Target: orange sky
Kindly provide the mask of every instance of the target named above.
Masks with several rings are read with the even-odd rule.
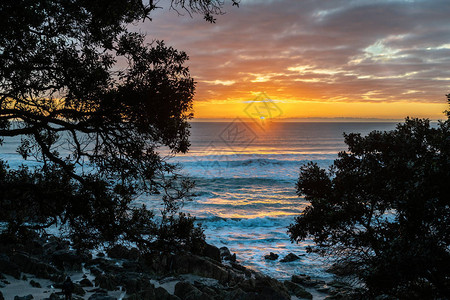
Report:
[[[186,51],[190,58],[187,64],[197,83],[194,111],[196,118],[225,118],[246,117],[249,104],[262,102],[252,102],[263,91],[277,109],[276,118],[365,118],[402,119],[407,116],[441,119],[445,116],[441,112],[447,108],[445,95],[450,88],[450,1],[438,0],[417,1],[411,0],[358,1],[338,0],[328,1],[274,0],[242,0],[240,8],[225,6],[226,15],[218,16],[216,25],[207,23],[199,16],[180,16],[172,10],[158,10],[153,17],[153,21],[139,24],[139,30],[147,34],[148,40],[160,39],[180,50]]]

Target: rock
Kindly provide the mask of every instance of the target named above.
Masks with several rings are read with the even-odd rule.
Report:
[[[143,290],[147,290],[154,289],[154,285],[150,284],[149,279],[142,275],[143,274],[135,273],[127,273],[121,278],[120,283],[125,289],[129,295],[130,294],[136,293]]]
[[[33,280],[29,280],[31,281],[29,282],[31,286],[32,286],[36,288],[41,288],[41,287],[40,283]]]
[[[264,256],[265,259],[268,260],[274,260],[278,259],[279,255],[272,252],[270,252],[270,254]]]
[[[70,270],[81,271],[81,265],[84,260],[86,260],[84,256],[76,254],[76,252],[71,250],[57,250],[59,251],[55,251],[52,255],[52,262],[58,269],[63,270]]]
[[[56,276],[62,275],[62,272],[59,271],[54,267],[35,258],[23,253],[17,253],[11,256],[11,262],[17,264],[22,271],[28,273],[35,275],[40,278],[51,279]]]
[[[87,299],[89,300],[117,300],[117,298],[110,296],[104,291],[98,291],[96,292]]]
[[[0,292],[0,300],[5,300],[3,295],[1,291]]]
[[[162,300],[180,300],[180,298],[178,296],[169,294],[164,288],[160,287],[159,287],[154,290],[155,294],[155,299]]]
[[[19,280],[21,272],[20,268],[16,263],[12,262],[11,261],[9,257],[3,254],[0,254],[0,272],[5,274],[10,275]]]
[[[220,255],[223,260],[235,262],[236,260],[236,254],[231,254],[230,250],[226,247],[222,247],[218,250],[220,250]]]
[[[300,257],[292,253],[290,253],[282,259],[281,258],[280,262],[290,262],[300,259]]]
[[[50,298],[45,298],[42,300],[61,300],[61,299],[58,294],[54,293],[53,293],[48,297]]]
[[[21,279],[25,281],[29,280],[28,279],[26,275],[25,274],[21,276],[23,277]]]
[[[301,275],[293,275],[291,279],[292,282],[296,283],[301,284],[306,281],[309,281],[311,279],[310,276],[308,276],[304,274],[299,274]]]
[[[184,300],[212,300],[214,299],[210,296],[204,293],[191,284],[190,283],[181,281],[182,282],[178,282],[175,286],[175,290],[174,294],[180,298]]]
[[[91,274],[95,276],[98,276],[102,274],[103,273],[98,267],[94,266],[93,265],[90,269]]]
[[[99,274],[95,279],[95,286],[98,286],[104,289],[112,291],[116,290],[119,288],[117,286],[119,283],[117,279],[114,275],[105,275]]]
[[[110,258],[123,259],[137,260],[140,256],[140,252],[137,248],[133,248],[129,249],[126,247],[122,245],[116,245],[106,251],[108,255]]]
[[[277,280],[269,277],[259,277],[259,278],[244,280],[238,285],[244,292],[256,295],[255,296],[254,299],[269,300],[288,300],[291,298],[285,286]]]
[[[202,252],[202,255],[210,258],[216,261],[221,262],[221,254],[220,249],[215,246],[208,244],[206,244]]]
[[[97,255],[97,257],[105,257],[105,254],[103,252],[99,252]]]
[[[84,296],[86,293],[82,287],[78,284],[74,283],[74,289],[73,293],[80,296]]]
[[[83,279],[79,282],[79,283],[81,287],[92,287],[94,286],[92,282],[89,279],[85,278]]]
[[[126,298],[126,300],[141,300],[154,299],[159,299],[157,298],[156,298],[155,291],[152,289],[148,289],[150,290],[144,290],[137,293],[133,294]]]
[[[291,281],[285,281],[284,284],[290,293],[294,295],[299,298],[306,299],[313,299],[312,294],[307,291],[302,287],[298,284],[294,283]]]
[[[15,295],[14,300],[29,300],[34,299],[33,295],[30,294],[22,297],[16,296]]]

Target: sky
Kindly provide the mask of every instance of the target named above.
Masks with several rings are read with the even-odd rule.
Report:
[[[169,45],[186,52],[190,58],[187,64],[197,84],[194,106],[194,114],[197,119],[247,117],[259,108],[253,106],[270,102],[272,114],[261,114],[261,118],[293,119],[298,118],[361,118],[402,119],[407,116],[436,119],[444,119],[442,111],[447,108],[446,94],[450,92],[450,0],[379,0],[304,0],[242,0],[239,8],[226,4],[223,9],[226,14],[218,16],[215,24],[206,23],[200,15],[191,16],[179,9],[181,16],[174,10],[160,9],[153,13],[151,22],[139,23],[139,30],[146,34],[149,42],[156,39],[163,40]]]

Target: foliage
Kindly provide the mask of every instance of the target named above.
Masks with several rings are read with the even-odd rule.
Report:
[[[429,120],[411,119],[407,118],[405,123],[397,125],[396,129],[388,132],[373,131],[364,137],[359,134],[344,134],[348,150],[340,153],[329,170],[321,169],[314,163],[302,166],[297,184],[297,193],[311,203],[289,228],[291,239],[298,242],[312,236],[317,246],[313,250],[325,255],[338,257],[338,265],[349,274],[355,275],[363,281],[371,295],[385,293],[405,299],[416,298],[449,297],[450,279],[450,200],[450,121],[441,122],[436,126],[431,126]]]
[[[0,221],[7,222],[9,234],[16,234],[24,229],[42,229],[54,224],[67,224],[73,241],[80,247],[92,247],[104,241],[113,242],[125,238],[131,240],[146,237],[150,242],[156,233],[154,227],[163,227],[176,219],[180,222],[191,220],[185,230],[194,230],[192,218],[183,215],[178,217],[178,211],[171,209],[164,212],[168,218],[163,218],[160,226],[147,209],[133,207],[132,200],[137,196],[162,192],[166,209],[186,198],[191,184],[178,176],[176,166],[169,164],[161,152],[162,147],[168,157],[188,150],[189,120],[192,116],[192,102],[195,84],[184,64],[188,58],[186,54],[167,46],[161,40],[146,45],[144,35],[130,30],[131,24],[150,18],[153,11],[158,8],[155,1],[143,2],[139,0],[71,0],[7,0],[0,3],[0,137],[21,138],[21,144],[17,151],[26,159],[32,157],[41,163],[40,167],[33,170],[22,167],[13,171],[1,163]],[[222,0],[171,0],[171,8],[181,7],[189,12],[202,13],[208,21],[214,21],[212,16],[221,12]]]

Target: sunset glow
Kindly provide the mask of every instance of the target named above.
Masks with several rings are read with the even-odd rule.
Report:
[[[294,1],[243,0],[239,8],[225,6],[226,15],[218,16],[216,24],[209,24],[198,16],[180,18],[174,10],[158,10],[152,21],[139,25],[140,30],[146,32],[150,43],[153,39],[164,39],[166,43],[186,52],[190,57],[190,70],[197,83],[194,111],[196,118],[224,118],[245,117],[243,110],[247,101],[251,101],[257,94],[264,92],[272,99],[276,100],[283,113],[282,118],[366,118],[399,119],[409,116],[442,119],[450,82],[450,23],[447,18],[450,7],[449,1],[413,1],[395,0],[374,2],[370,1]]]

